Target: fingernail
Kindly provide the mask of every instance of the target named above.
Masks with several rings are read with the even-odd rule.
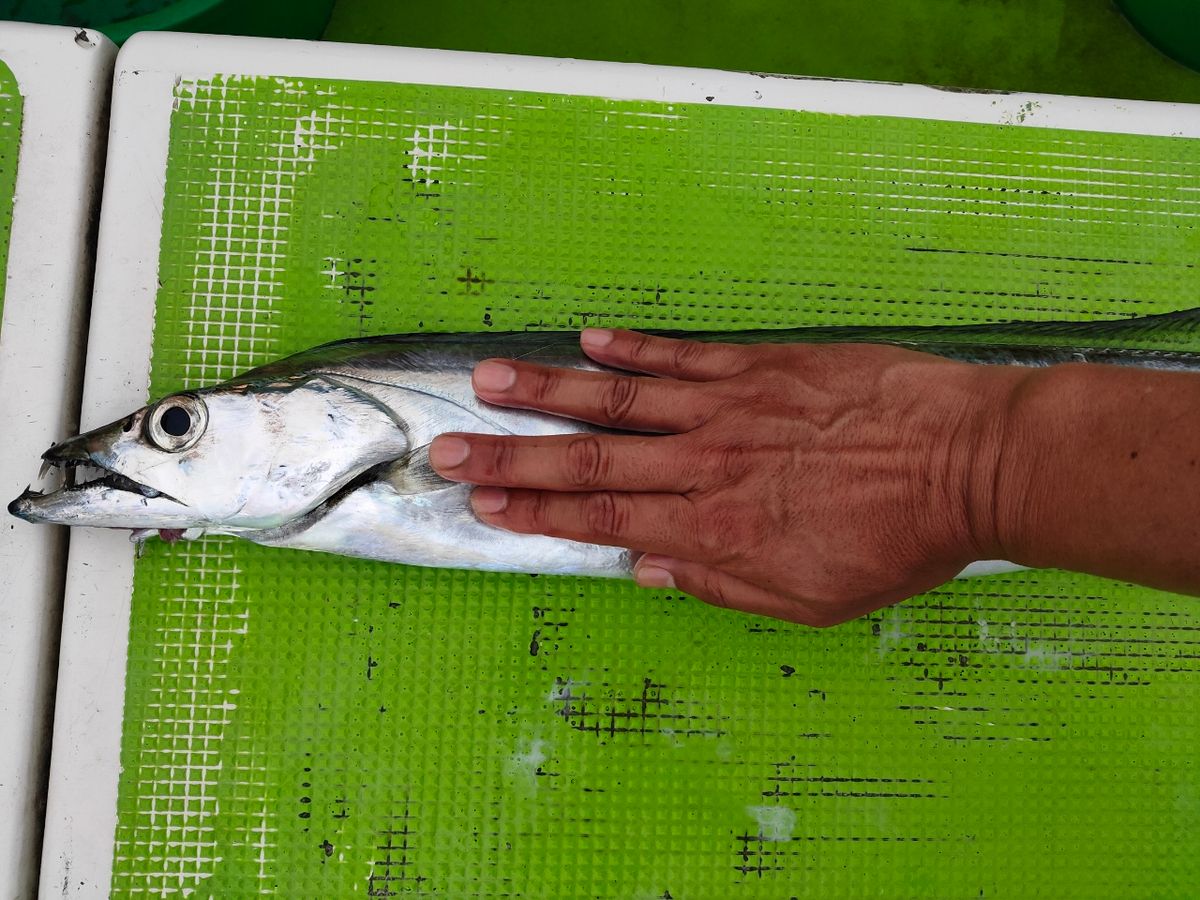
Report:
[[[470,445],[463,439],[450,436],[442,436],[435,438],[430,447],[429,452],[430,462],[435,469],[445,469],[459,466],[467,459],[470,453]]]
[[[668,570],[650,565],[639,566],[635,574],[635,579],[638,586],[649,588],[675,588],[675,583],[672,575]]]
[[[516,380],[516,372],[513,367],[498,362],[486,361],[477,365],[474,370],[473,381],[475,388],[481,391],[491,393],[501,393],[512,387]]]
[[[591,328],[587,328],[582,331],[580,339],[582,346],[587,349],[600,349],[608,345],[613,341],[614,335],[612,331],[607,329]]]
[[[508,503],[508,493],[505,489],[496,487],[479,487],[472,492],[471,499],[472,506],[477,513],[486,514],[494,514],[503,511]]]

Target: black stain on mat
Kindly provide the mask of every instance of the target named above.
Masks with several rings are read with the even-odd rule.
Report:
[[[733,868],[743,877],[763,878],[771,874],[788,870],[793,862],[811,860],[814,846],[831,843],[900,843],[923,842],[942,843],[958,840],[971,840],[970,836],[838,833],[826,831],[807,832],[805,818],[796,814],[797,801],[790,798],[802,798],[806,808],[811,810],[813,803],[838,805],[838,810],[861,810],[861,804],[885,800],[892,803],[909,799],[925,803],[932,799],[946,799],[948,795],[939,792],[939,782],[933,779],[850,774],[827,774],[816,763],[804,762],[794,756],[771,764],[774,773],[767,777],[768,787],[760,792],[767,803],[756,797],[747,805],[770,813],[779,812],[778,828],[761,817],[758,829],[734,831]],[[843,817],[833,810],[826,810],[824,815],[812,817],[813,821],[838,821]],[[804,737],[821,738],[829,734],[811,734]],[[855,821],[857,813],[848,817],[846,821]]]
[[[418,851],[418,838],[415,815],[410,799],[406,798],[401,811],[388,817],[383,827],[375,832],[376,842],[371,860],[367,883],[367,897],[394,897],[403,894],[437,894],[422,885],[430,879],[416,871],[416,858]]]
[[[534,605],[531,610],[535,626],[529,647],[531,656],[545,655],[550,651],[557,651],[564,638],[564,630],[570,625],[570,616],[576,611],[574,607],[542,607]]]
[[[551,701],[558,706],[556,714],[569,724],[572,729],[594,735],[602,741],[638,737],[662,736],[673,738],[714,737],[727,734],[723,723],[730,718],[705,709],[700,701],[672,696],[672,687],[647,677],[643,679],[640,689],[626,690],[603,682],[593,694],[587,684],[575,682],[568,678],[557,678]]]
[[[335,289],[337,303],[344,308],[346,316],[357,321],[358,332],[360,336],[367,333],[371,321],[374,317],[373,308],[376,302],[369,296],[377,290],[373,282],[377,276],[373,269],[378,260],[372,258],[351,257],[342,259],[326,258],[329,268],[321,273],[329,277],[329,283],[326,287]]]
[[[456,281],[463,285],[463,293],[469,295],[482,295],[485,291],[487,285],[495,283],[495,279],[487,277],[484,272],[475,272],[471,267],[467,267],[464,274],[456,277]]]
[[[797,762],[795,756],[786,761],[773,763],[774,773],[766,779],[772,785],[761,793],[764,798],[806,797],[889,799],[943,799],[948,796],[932,787],[939,783],[933,779],[862,775],[822,774],[816,771],[815,764]],[[805,737],[827,737],[830,735],[813,733]]]

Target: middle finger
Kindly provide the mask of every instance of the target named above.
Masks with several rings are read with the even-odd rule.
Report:
[[[513,437],[482,434],[445,434],[435,439],[430,448],[430,461],[437,472],[449,480],[474,484],[558,491],[610,491],[686,493],[698,487],[698,475],[680,462],[683,455],[676,439],[668,436],[648,437],[638,436],[579,434],[532,437]]]

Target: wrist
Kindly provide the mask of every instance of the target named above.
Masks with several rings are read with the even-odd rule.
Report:
[[[927,494],[927,521],[934,524],[929,548],[939,561],[960,568],[979,560],[1012,559],[1011,537],[1024,526],[1013,518],[1022,505],[1010,503],[1014,491],[1022,496],[1027,492],[1023,484],[1032,470],[1023,464],[1023,439],[1018,436],[1022,397],[1036,371],[1016,367],[937,362],[914,371],[917,377],[908,385],[909,396],[922,396],[923,428],[932,439],[928,446],[932,454],[921,470],[928,486],[938,486]]]
[[[1027,493],[1031,470],[1026,464],[1023,412],[1024,397],[1039,372],[1015,367],[978,365],[970,367],[970,409],[960,439],[954,441],[954,448],[960,457],[966,545],[963,551],[968,562],[990,559],[1015,560],[1014,536],[1024,528],[1018,515],[1024,504],[1012,500]]]

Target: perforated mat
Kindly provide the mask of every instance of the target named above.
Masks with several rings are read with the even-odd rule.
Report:
[[[1187,896],[1197,884],[1200,611],[1193,600],[1070,574],[1030,573],[961,583],[824,632],[728,612],[612,581],[423,570],[212,540],[150,547],[135,572],[113,890],[120,895],[154,893],[573,898]],[[1124,315],[1180,309],[1198,302],[1200,142],[1176,139],[401,85],[284,79],[220,78],[179,84],[171,130],[152,381],[153,394],[200,386],[323,340],[393,332],[581,327],[591,323],[707,329],[811,324],[926,323]]]

